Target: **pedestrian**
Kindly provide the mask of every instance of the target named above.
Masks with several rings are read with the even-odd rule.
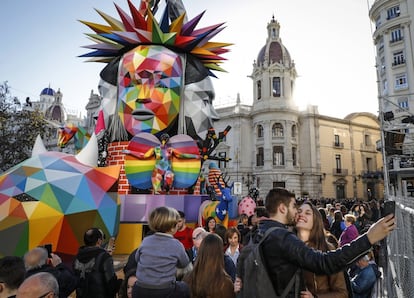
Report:
[[[208,234],[203,227],[198,227],[193,230],[192,238],[193,246],[189,249],[186,250],[186,252],[188,256],[190,261],[194,264],[197,256],[198,254],[198,250],[200,246],[202,241]]]
[[[137,279],[136,276],[136,270],[134,269],[130,270],[124,275],[124,278],[121,285],[118,298],[132,298],[132,290],[135,283]]]
[[[0,298],[4,298],[15,297],[18,288],[22,283],[25,277],[25,267],[22,258],[15,256],[6,256],[0,259]]]
[[[370,260],[368,255],[364,255],[356,261],[356,265],[358,268],[354,276],[351,281],[352,291],[353,289],[354,298],[370,298],[377,279],[377,275],[373,266],[369,262]]]
[[[191,297],[204,297],[227,298],[235,297],[233,282],[230,277],[225,271],[224,266],[223,241],[217,234],[211,233],[205,237],[200,246],[199,252],[193,270],[187,275],[183,279],[189,286],[191,293]]]
[[[325,252],[335,249],[335,246],[331,244],[327,241],[323,220],[319,211],[311,202],[305,201],[298,209],[295,228],[298,238],[302,240],[309,247]],[[349,298],[344,272],[340,272],[329,275],[318,275],[303,269],[306,290],[301,293],[301,298],[314,297],[324,297]]]
[[[261,220],[259,223],[258,234],[255,240],[256,243],[268,228],[277,227],[262,244],[261,250],[263,259],[267,266],[267,271],[277,296],[281,294],[291,280],[300,272],[302,268],[316,274],[323,274],[327,275],[335,273],[345,269],[347,265],[360,255],[365,253],[370,250],[373,244],[385,238],[396,226],[394,216],[390,215],[381,219],[371,226],[369,230],[350,244],[329,253],[318,251],[309,247],[287,228],[294,224],[297,213],[295,194],[290,192],[283,188],[276,188],[269,191],[266,197],[265,206],[270,218]],[[300,297],[300,290],[305,290],[303,276],[299,274],[298,284],[295,282],[287,297]],[[244,275],[249,273],[237,270],[242,273],[241,280],[241,289],[243,289],[243,281]],[[243,260],[242,254],[239,258],[238,266]]]
[[[133,293],[132,297],[147,298],[161,298],[165,297],[176,298],[183,298],[190,297],[188,286],[184,282],[176,280],[177,268],[186,268],[190,263],[189,259],[181,242],[173,237],[177,230],[177,226],[180,216],[177,210],[173,208],[162,206],[154,209],[150,214],[148,222],[150,229],[155,233],[144,238],[136,253],[137,268],[136,273],[137,280],[133,288]]]
[[[346,227],[344,231],[342,233],[339,239],[339,246],[342,246],[349,243],[353,240],[357,238],[359,235],[358,229],[355,225],[356,219],[354,215],[350,214],[346,214],[344,218],[344,222]]]
[[[25,279],[18,289],[17,291],[16,298],[55,298],[59,297],[59,286],[57,281],[55,277],[51,273],[45,272],[39,272]]]
[[[73,263],[73,268],[79,279],[79,283],[76,292],[76,298],[114,298],[119,289],[121,283],[116,276],[112,257],[102,246],[106,237],[102,230],[96,227],[94,227],[87,230],[84,234],[84,246],[80,247]]]
[[[214,217],[211,216],[207,218],[205,222],[205,226],[204,227],[207,232],[211,232],[214,233],[216,228],[216,221]]]
[[[57,254],[51,253],[49,259],[48,250],[44,247],[36,247],[29,251],[24,255],[24,260],[26,271],[25,279],[39,272],[47,272],[52,274],[56,279],[59,285],[59,297],[64,298],[68,297],[72,292],[74,292],[78,284],[78,279],[74,273],[63,263],[61,259]]]
[[[186,223],[185,213],[182,211],[178,211],[179,215],[180,213],[180,218],[178,222],[177,228],[177,232],[174,234],[174,238],[178,239],[184,246],[186,250],[191,248],[192,246],[192,237],[193,229],[187,226]]]

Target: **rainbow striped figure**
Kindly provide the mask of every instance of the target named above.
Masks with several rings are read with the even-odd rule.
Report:
[[[161,141],[155,136],[149,133],[139,133],[131,140],[125,153],[127,154],[125,162],[125,173],[130,184],[135,187],[141,189],[148,189],[152,187],[154,193],[158,193],[163,190],[168,192],[172,187],[179,188],[185,188],[193,185],[197,181],[201,165],[199,150],[195,141],[187,135],[177,135],[170,138],[166,133],[161,136]]]

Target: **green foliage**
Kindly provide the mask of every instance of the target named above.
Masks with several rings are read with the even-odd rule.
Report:
[[[40,111],[36,111],[31,109],[25,109],[17,98],[12,96],[10,93],[10,88],[6,82],[3,82],[0,86],[0,172],[8,169],[26,159],[30,157],[33,146],[38,134],[45,138],[50,133],[43,115]]]

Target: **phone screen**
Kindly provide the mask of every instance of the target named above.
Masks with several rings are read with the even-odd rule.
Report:
[[[384,204],[383,213],[383,217],[384,217],[390,214],[394,214],[395,216],[395,201],[386,201]]]
[[[52,258],[51,254],[52,252],[52,244],[45,244],[44,246],[48,252],[48,258]]]

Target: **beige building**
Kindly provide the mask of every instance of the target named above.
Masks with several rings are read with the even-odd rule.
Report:
[[[260,190],[260,196],[264,197],[271,188],[280,186],[289,189],[299,196],[306,196],[312,198],[383,198],[381,153],[376,150],[375,145],[380,138],[379,123],[375,115],[368,113],[354,113],[343,119],[320,115],[316,106],[311,106],[305,111],[300,111],[292,98],[297,74],[294,63],[280,38],[280,25],[273,17],[267,26],[268,37],[253,64],[252,78],[253,84],[253,105],[243,105],[237,97],[235,105],[216,109],[222,118],[215,125],[216,131],[222,131],[228,125],[232,126],[230,133],[226,136],[226,140],[219,145],[216,151],[218,156],[232,158],[228,163],[220,162],[219,167],[233,181],[242,183],[242,196],[247,195],[249,189],[257,186]]]

